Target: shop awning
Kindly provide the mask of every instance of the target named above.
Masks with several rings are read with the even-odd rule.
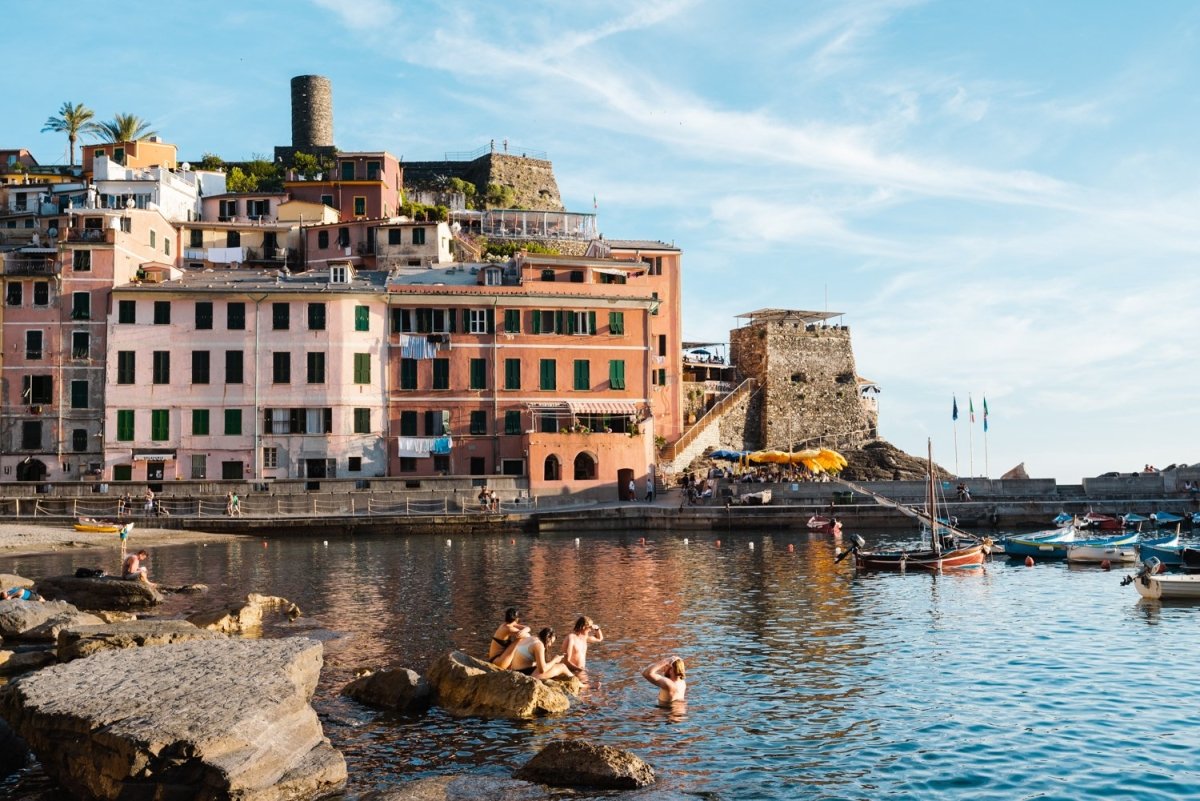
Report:
[[[637,415],[640,404],[634,401],[626,400],[593,400],[589,401],[568,402],[573,414],[633,415]]]

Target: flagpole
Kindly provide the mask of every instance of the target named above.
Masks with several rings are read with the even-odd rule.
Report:
[[[969,456],[970,476],[974,478],[973,457],[973,431],[974,421],[973,398],[969,393]]]
[[[983,433],[985,453],[985,476],[990,477],[990,469],[988,451],[988,416],[989,412],[986,397],[984,394],[983,399]]]
[[[957,428],[958,410],[956,396],[952,396],[952,424],[954,445],[955,467],[955,473],[956,477],[960,475],[959,460],[959,453],[957,435]]]

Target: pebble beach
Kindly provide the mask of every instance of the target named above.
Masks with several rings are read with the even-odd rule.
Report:
[[[76,531],[71,524],[58,523],[46,525],[20,522],[0,523],[0,561],[6,557],[74,550],[103,549],[119,547],[118,535],[111,533],[83,532]],[[140,548],[192,543],[228,541],[241,535],[219,534],[147,527],[137,524],[127,544]]]

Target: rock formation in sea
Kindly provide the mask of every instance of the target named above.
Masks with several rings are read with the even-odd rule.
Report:
[[[564,712],[570,707],[570,695],[577,695],[581,686],[578,679],[542,681],[511,670],[504,670],[459,651],[455,651],[438,658],[425,674],[434,691],[435,702],[455,715],[518,719],[526,719]]]

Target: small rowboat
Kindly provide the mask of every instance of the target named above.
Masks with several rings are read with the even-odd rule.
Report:
[[[1067,546],[1075,542],[1077,533],[1073,525],[1062,528],[1041,531],[1021,537],[1010,536],[1002,539],[1003,552],[1010,558],[1022,558],[1028,556],[1036,558],[1064,558]]]
[[[1123,580],[1122,585],[1132,583],[1142,598],[1153,600],[1200,600],[1200,575],[1159,574],[1158,570],[1160,563],[1152,557],[1136,575],[1128,576]]]
[[[1066,558],[1068,562],[1098,564],[1106,561],[1112,563],[1132,563],[1139,560],[1139,550],[1142,543],[1137,542],[1135,537],[1131,542],[1128,537],[1113,542],[1100,544],[1078,543],[1068,547]],[[1145,540],[1145,545],[1164,548],[1178,546],[1178,534]]]
[[[100,533],[119,533],[123,527],[123,524],[115,523],[109,521],[97,520],[92,518],[80,517],[74,525],[74,529],[81,532]]]

